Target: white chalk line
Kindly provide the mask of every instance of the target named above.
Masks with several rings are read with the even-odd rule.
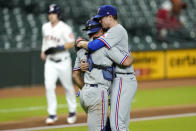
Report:
[[[134,122],[141,121],[150,120],[165,119],[172,118],[187,117],[196,116],[196,113],[181,113],[183,114],[178,114],[166,115],[154,116],[150,117],[136,118],[135,118],[130,121]]]
[[[157,116],[147,117],[139,118],[135,118],[131,119],[131,122],[135,122],[144,121],[150,120],[165,119],[172,118],[187,117],[196,116],[196,113],[186,113],[182,114],[169,115]],[[4,130],[7,131],[34,131],[38,130],[51,129],[63,128],[70,127],[74,127],[87,126],[87,123],[82,123],[78,124],[66,125],[62,125],[46,126],[40,127],[26,128],[20,129],[8,130]]]
[[[19,108],[5,109],[0,109],[0,113],[7,113],[16,112],[33,111],[46,110],[47,108],[47,106],[33,106],[31,107]],[[58,104],[58,107],[56,108],[66,108],[69,106],[66,104]],[[81,104],[77,103],[78,106],[81,106],[79,105]]]
[[[18,108],[4,109],[0,109],[0,113],[10,113],[14,112],[12,113],[17,112],[24,112],[25,110],[25,112],[29,111],[33,111],[46,110],[47,108],[47,106],[32,106],[32,107]],[[60,109],[64,108],[68,108],[68,105],[66,104],[58,104],[58,107],[56,107]],[[78,106],[80,106],[80,103],[77,103]],[[136,100],[134,100],[133,102],[134,104]]]

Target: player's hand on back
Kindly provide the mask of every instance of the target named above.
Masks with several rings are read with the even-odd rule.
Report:
[[[77,47],[88,49],[88,41],[80,41],[79,43],[78,41]]]
[[[81,41],[86,40],[84,38],[80,37],[78,37],[75,42],[78,43]]]
[[[83,48],[88,49],[88,40],[84,38],[80,37],[78,38],[77,38],[75,42],[76,42],[76,46],[79,48]]]
[[[80,69],[83,71],[88,71],[89,68],[89,64],[84,60],[83,59],[80,63]]]

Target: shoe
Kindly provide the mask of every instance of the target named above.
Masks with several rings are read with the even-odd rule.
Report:
[[[67,121],[70,125],[71,124],[75,123],[77,118],[76,117],[76,113],[74,111],[73,113],[69,113],[69,116],[67,117]]]
[[[48,125],[52,125],[59,119],[55,116],[57,115],[50,115],[46,120],[46,124]]]

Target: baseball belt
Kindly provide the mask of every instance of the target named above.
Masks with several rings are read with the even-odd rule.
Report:
[[[65,59],[57,59],[49,58],[50,60],[56,63],[58,63],[62,61],[67,59],[68,57],[63,58]]]
[[[98,84],[88,84],[86,82],[86,85],[89,85],[87,86],[98,88]]]
[[[133,72],[124,73],[120,72],[117,72],[114,74],[116,78],[118,75],[135,75],[135,73]]]

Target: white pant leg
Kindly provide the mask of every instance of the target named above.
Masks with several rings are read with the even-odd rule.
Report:
[[[52,61],[47,60],[45,64],[45,69],[44,73],[45,81],[46,94],[47,100],[48,108],[47,108],[49,115],[56,115],[57,103],[55,91],[56,87],[56,82],[58,77],[57,76],[57,69],[55,67],[55,63],[51,62]]]
[[[68,105],[69,112],[76,112],[77,104],[76,100],[76,96],[72,81],[72,72],[71,59],[69,58],[65,60],[60,63],[61,65],[59,67],[59,78],[61,82],[61,83],[65,89],[66,91],[66,97]]]

